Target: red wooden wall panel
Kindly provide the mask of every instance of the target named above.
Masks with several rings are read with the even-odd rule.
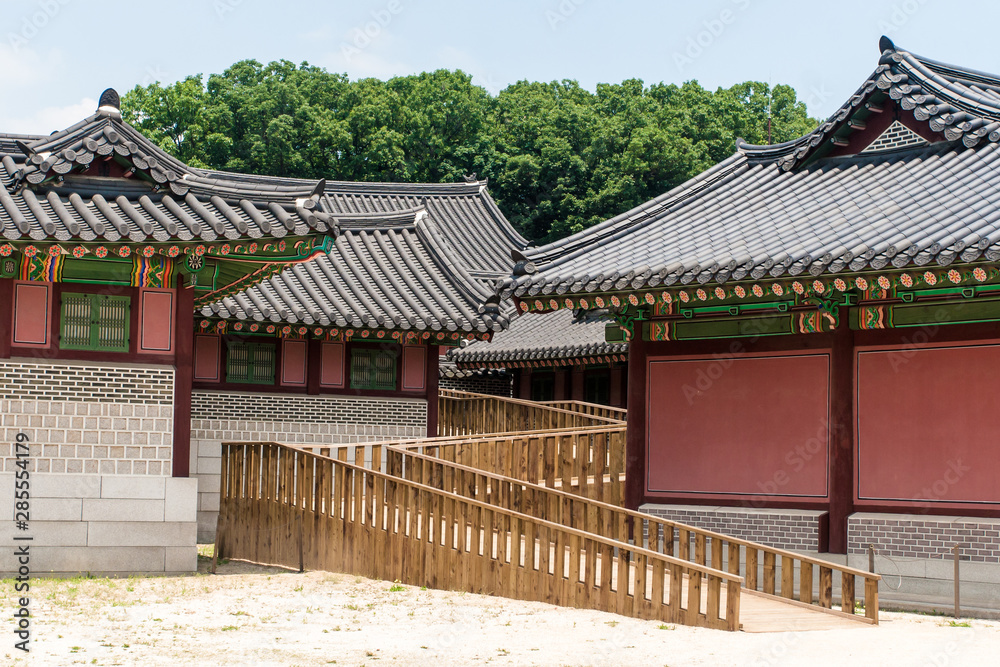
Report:
[[[307,352],[308,342],[304,340],[283,340],[281,348],[281,385],[305,386],[307,382]]]
[[[426,361],[427,351],[425,347],[421,346],[403,346],[402,372],[403,376],[401,386],[402,390],[407,391],[422,391],[426,389]]]
[[[1000,344],[937,347],[857,350],[856,388],[858,501],[911,501],[919,504],[962,503],[1000,503],[1000,439],[995,420],[1000,392]]]
[[[174,331],[173,332],[174,296],[173,290],[161,290],[143,289],[140,293],[141,312],[140,317],[140,343],[138,349],[138,353],[171,353],[173,349]]]
[[[322,343],[321,360],[320,386],[330,388],[341,388],[345,386],[344,349],[344,344],[340,343]]]
[[[52,310],[52,285],[48,283],[32,282],[15,282],[14,287],[12,333],[11,343],[16,346],[44,348],[50,346],[51,342],[49,335],[50,328],[50,317]]]
[[[828,353],[767,356],[745,356],[686,358],[650,358],[647,373],[647,489],[648,493],[826,498],[828,494],[829,392],[830,373]]]
[[[220,382],[221,361],[220,357],[221,337],[213,335],[196,335],[194,343],[194,357],[193,380],[207,382]]]

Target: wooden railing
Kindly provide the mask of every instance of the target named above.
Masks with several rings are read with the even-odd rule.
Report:
[[[547,602],[558,605],[603,610],[640,618],[731,630],[738,630],[742,577],[478,500],[406,478],[403,469],[414,455],[403,450],[386,451],[385,473],[378,471],[383,462],[374,459],[368,469],[362,461],[346,462],[346,449],[336,450],[340,458],[330,458],[277,443],[227,443],[223,445],[221,500],[216,551],[221,556],[289,566],[332,570],[418,585]],[[421,457],[422,464],[435,464],[433,457]],[[437,460],[441,475],[450,466]]]
[[[626,428],[624,424],[612,426],[489,435],[397,443],[399,447],[409,448],[428,455],[488,472],[606,502],[619,507],[623,504],[625,488],[625,450]]]
[[[439,456],[434,447],[400,447],[388,448],[387,456],[400,459],[396,465],[407,479],[572,528],[634,544],[643,549],[742,576],[748,590],[812,605],[855,618],[855,599],[858,580],[863,581],[864,620],[878,624],[878,575],[789,551],[768,546],[625,509],[618,505],[583,496],[551,485],[532,484],[523,479],[494,473],[471,463],[457,463]],[[834,573],[839,574],[841,611],[832,610]]]
[[[564,400],[562,401],[549,401],[539,402],[539,404],[549,406],[555,408],[596,416],[609,420],[625,422],[627,419],[627,409],[575,400]]]
[[[562,409],[530,401],[455,390],[443,389],[439,391],[438,430],[439,436],[447,436],[518,432],[548,429],[564,429],[618,423],[617,420],[571,410]]]

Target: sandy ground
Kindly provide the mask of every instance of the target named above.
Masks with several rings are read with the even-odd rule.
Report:
[[[404,586],[347,575],[318,572],[299,573],[236,562],[221,565],[216,576],[207,573],[208,560],[202,560],[199,575],[161,578],[34,580],[31,592],[33,623],[30,655],[13,648],[13,581],[2,581],[2,617],[10,627],[0,629],[2,663],[20,665],[448,665],[471,664],[512,665],[912,665],[1000,665],[1000,622],[968,620],[956,625],[947,618],[883,612],[881,627],[773,634],[730,633],[635,620],[601,612],[565,609],[543,604]]]

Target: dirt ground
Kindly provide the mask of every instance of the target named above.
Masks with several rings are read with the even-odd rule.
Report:
[[[728,633],[631,619],[595,611],[564,609],[545,604],[404,586],[347,575],[321,572],[300,573],[236,562],[225,563],[215,576],[207,573],[208,559],[201,559],[199,574],[185,577],[36,579],[31,590],[33,620],[30,655],[13,648],[13,581],[2,581],[1,612],[9,628],[0,628],[2,663],[18,665],[464,665],[893,665],[997,665],[1000,652],[1000,622],[953,620],[940,617],[883,612],[881,626],[839,630],[769,634]]]

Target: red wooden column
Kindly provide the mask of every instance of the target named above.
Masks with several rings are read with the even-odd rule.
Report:
[[[438,399],[439,387],[439,356],[438,346],[427,346],[426,360],[427,416],[427,437],[438,437],[439,403]]]
[[[531,396],[531,381],[532,377],[530,368],[521,368],[519,375],[519,385],[515,397],[521,399],[530,400]]]
[[[623,388],[627,391],[627,387],[623,387],[625,383],[623,380],[624,371],[622,366],[615,364],[610,368],[610,402],[613,407],[624,407],[626,403],[625,396]]]
[[[847,554],[847,519],[853,511],[854,421],[852,394],[854,383],[853,373],[854,363],[854,335],[849,326],[847,308],[842,308],[840,316],[840,326],[832,333],[831,360],[830,489],[828,545],[823,545],[823,534],[820,535],[820,551],[825,549],[832,553]]]
[[[183,276],[178,276],[175,321],[175,369],[174,425],[172,477],[189,477],[190,463],[191,403],[192,395],[194,323],[194,289],[185,287]]]
[[[320,393],[322,373],[322,340],[315,338],[308,341],[307,357],[306,361],[307,365],[307,393],[311,395],[317,395]]]
[[[629,410],[627,422],[626,455],[626,474],[625,507],[636,511],[643,502],[646,484],[646,415],[647,353],[648,343],[642,339],[641,324],[637,326],[640,333],[629,342],[628,373],[628,400]]]
[[[10,358],[11,348],[13,309],[13,287],[14,283],[13,279],[0,279],[0,359]]]
[[[581,365],[575,365],[571,367],[571,391],[570,396],[571,400],[582,401],[584,400],[584,377],[585,367]]]
[[[567,396],[566,389],[568,372],[566,370],[560,369],[554,371],[554,392],[553,399],[559,401],[566,400]]]

